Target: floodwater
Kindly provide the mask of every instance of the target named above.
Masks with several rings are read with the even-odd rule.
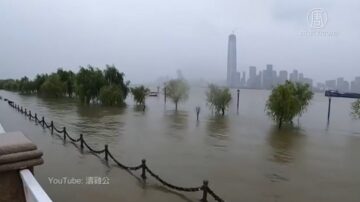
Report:
[[[91,106],[81,106],[73,100],[65,99],[45,99],[34,96],[21,96],[12,92],[0,91],[0,96],[8,98],[42,116],[54,121],[57,126],[66,126],[70,134],[76,138],[81,132],[89,144],[98,149],[103,149],[104,144],[108,144],[111,151],[120,161],[128,165],[138,165],[145,157],[149,167],[169,182],[181,186],[189,187],[201,185],[204,179],[209,180],[210,187],[226,201],[287,202],[350,202],[360,201],[360,120],[353,120],[350,114],[351,99],[333,97],[330,126],[326,122],[328,99],[322,94],[316,94],[308,110],[299,120],[295,118],[294,123],[299,128],[277,130],[275,124],[265,115],[264,106],[270,91],[254,90],[241,90],[239,114],[236,110],[236,93],[232,94],[234,99],[228,113],[223,117],[217,117],[206,107],[205,88],[192,88],[188,101],[179,105],[179,111],[175,113],[173,104],[168,100],[165,106],[163,97],[148,97],[146,112],[137,109],[129,96],[127,101],[128,105],[125,109]],[[198,201],[202,193],[189,193],[174,192],[166,189],[150,177],[145,186],[136,178],[141,175],[137,172],[132,175],[110,163],[106,164],[103,159],[83,151],[71,143],[64,143],[60,137],[50,135],[49,131],[42,129],[8,106],[6,102],[0,102],[0,122],[7,131],[22,131],[44,151],[45,164],[35,169],[36,178],[54,201],[155,201],[159,202],[178,201]],[[51,178],[71,177],[85,179],[89,177],[109,177],[109,184],[103,185],[79,184],[51,184],[49,180]],[[201,106],[199,122],[196,121],[195,106]]]

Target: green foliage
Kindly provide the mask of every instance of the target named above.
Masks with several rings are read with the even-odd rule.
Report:
[[[217,114],[220,114],[220,112],[223,116],[225,113],[225,111],[228,107],[232,98],[230,92],[228,88],[221,89],[220,87],[213,84],[210,84],[208,87],[208,91],[206,92],[207,100],[208,103],[211,109],[214,109]]]
[[[303,84],[297,83],[295,84],[289,81],[284,84],[280,85],[273,89],[271,94],[266,104],[266,110],[268,115],[274,119],[278,124],[279,128],[281,128],[283,123],[292,123],[293,118],[298,115],[301,115],[306,109],[309,104],[311,99],[312,99],[313,95],[308,84]]]
[[[147,88],[146,88],[142,85],[138,87],[131,88],[131,91],[133,95],[134,100],[137,104],[141,105],[145,105],[145,99],[148,94],[149,94],[150,90]]]
[[[123,93],[120,87],[116,85],[106,85],[108,86],[104,86],[100,89],[100,93],[99,98],[102,104],[108,106],[120,105],[124,105],[124,98]]]
[[[360,119],[360,99],[358,99],[352,103],[352,112],[351,112],[354,119]]]
[[[187,83],[184,80],[180,79],[173,79],[166,83],[166,87],[165,85],[166,91],[166,96],[170,98],[175,104],[175,107],[177,111],[179,101],[183,101],[187,100],[189,91],[189,87]]]
[[[73,94],[75,90],[75,75],[71,70],[67,71],[65,71],[61,68],[60,67],[57,71],[57,75],[59,75],[60,79],[64,84],[65,86],[65,90],[68,97],[72,97]]]
[[[28,77],[25,76],[20,79],[19,88],[20,93],[25,94],[30,94],[34,89],[33,81],[32,83],[28,78]]]
[[[104,77],[106,81],[107,85],[114,85],[119,86],[125,99],[127,97],[129,90],[128,86],[130,82],[129,81],[125,83],[124,82],[124,73],[120,73],[117,68],[113,65],[106,65],[106,69],[104,71]]]
[[[0,80],[0,89],[2,89],[12,91],[18,91],[19,89],[19,82],[20,84],[19,80],[9,79],[5,79],[7,80]]]
[[[48,75],[46,74],[37,74],[33,82],[34,84],[34,89],[37,90],[35,91],[39,93],[40,91],[40,89],[41,87],[48,77]]]
[[[88,68],[81,67],[79,72],[76,76],[76,79],[77,93],[79,97],[81,103],[89,104],[91,100],[96,99],[98,98],[100,91],[100,90],[105,84],[105,79],[103,73],[102,75],[102,71],[89,65]]]
[[[65,90],[65,86],[63,82],[60,79],[59,75],[55,74],[53,74],[49,76],[41,86],[40,90],[40,94],[47,97],[62,97],[64,94]]]
[[[0,80],[0,89],[3,89],[13,91],[18,91],[25,94],[36,93],[42,96],[51,97],[58,97],[66,95],[67,97],[71,97],[75,94],[81,103],[89,104],[92,101],[96,102],[100,101],[103,105],[122,105],[128,94],[130,81],[124,82],[124,73],[119,72],[114,65],[106,65],[106,69],[102,71],[98,68],[93,67],[89,65],[87,68],[81,67],[77,74],[70,70],[68,71],[59,68],[56,73],[52,73],[50,76],[46,74],[39,74],[32,80],[25,76],[19,80],[7,79],[9,80]]]

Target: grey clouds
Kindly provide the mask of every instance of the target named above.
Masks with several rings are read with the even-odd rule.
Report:
[[[349,80],[360,74],[360,59],[357,55],[360,51],[360,2],[353,0],[344,1],[340,0],[302,1],[291,0],[221,1],[209,0],[189,1],[161,0],[145,1],[135,0],[109,1],[85,0],[72,1],[68,0],[57,1],[35,0],[1,0],[0,5],[0,78],[18,78],[25,75],[32,77],[39,73],[55,71],[59,66],[76,71],[80,65],[85,66],[89,64],[102,67],[106,64],[113,64],[126,74],[126,78],[138,83],[152,81],[164,75],[175,76],[177,68],[181,70],[186,78],[192,79],[197,78],[225,80],[226,74],[227,37],[234,29],[237,36],[238,70],[247,72],[250,65],[254,65],[263,70],[266,64],[273,64],[276,70],[284,69],[289,71],[297,69],[317,81],[343,76]],[[328,14],[328,24],[320,31],[337,33],[336,37],[319,37],[301,36],[301,32],[311,31],[306,17],[311,8],[324,8]]]

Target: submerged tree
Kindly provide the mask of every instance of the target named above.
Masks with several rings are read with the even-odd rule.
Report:
[[[298,115],[300,115],[305,111],[313,96],[313,95],[308,84],[301,84],[299,83],[295,84],[287,80],[286,84],[280,85],[273,89],[271,95],[270,95],[266,104],[266,108],[267,114],[271,117],[278,123],[278,127],[281,128],[283,123],[292,123],[293,118]]]
[[[34,86],[32,81],[30,81],[28,77],[25,76],[21,78],[19,84],[19,89],[20,93],[24,94],[28,94],[32,93],[33,90],[34,92]]]
[[[185,101],[188,97],[189,87],[187,83],[184,80],[180,79],[174,79],[167,82],[165,87],[166,89],[166,96],[168,97],[174,102],[175,106],[175,110],[177,111],[178,107],[178,103],[181,101]]]
[[[145,107],[145,100],[147,95],[149,94],[150,90],[142,85],[138,87],[135,87],[131,88],[131,92],[133,95],[134,101],[139,105],[144,105],[144,109]]]
[[[352,112],[351,112],[354,119],[360,119],[360,99],[357,99],[356,101],[352,103]]]
[[[46,74],[37,74],[33,82],[34,83],[34,87],[37,93],[41,93],[40,92],[41,87],[48,77],[48,75]]]
[[[124,105],[124,101],[126,98],[129,90],[128,86],[130,82],[124,83],[124,73],[119,72],[117,68],[114,65],[110,66],[111,65],[106,65],[106,69],[103,71],[105,83],[105,86],[101,88],[100,93],[100,100],[103,105],[109,105],[107,106],[117,105],[119,106]]]
[[[66,93],[68,97],[72,97],[72,96],[75,91],[75,74],[71,70],[67,71],[66,71],[61,68],[60,67],[57,71],[57,73],[60,79],[63,83],[64,84]]]
[[[107,86],[103,86],[100,90],[100,93],[99,98],[102,104],[108,106],[116,106],[114,105],[120,106],[124,105],[124,98],[123,93],[120,87],[115,85],[105,85]]]
[[[40,90],[40,94],[47,97],[60,97],[64,95],[65,91],[65,86],[58,75],[57,74],[53,74],[49,76],[41,86]]]
[[[97,100],[99,96],[100,90],[105,84],[105,80],[102,71],[89,65],[87,68],[81,67],[80,70],[76,76],[76,80],[77,94],[79,98],[81,103],[88,104],[89,104],[91,100]]]
[[[225,113],[225,111],[228,107],[232,98],[228,87],[223,89],[216,85],[212,84],[211,83],[208,87],[208,91],[206,93],[207,99],[208,105],[209,103],[210,108],[215,110],[216,114],[220,114],[220,112],[223,116]]]

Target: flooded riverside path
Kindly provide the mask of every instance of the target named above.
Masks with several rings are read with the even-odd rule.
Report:
[[[125,109],[94,106],[81,106],[76,101],[68,99],[45,99],[34,96],[24,96],[0,90],[0,96],[8,98],[53,122],[58,126],[66,126],[71,136],[76,137],[82,133],[91,146],[101,149],[108,143],[111,151],[120,161],[128,165],[138,165],[142,158],[146,158],[149,166],[162,177],[173,184],[188,187],[201,185],[203,179],[208,179],[213,190],[227,201],[316,202],[360,201],[360,120],[352,120],[350,113],[351,99],[333,98],[331,120],[328,128],[326,123],[327,109],[327,98],[322,94],[315,94],[307,112],[299,119],[300,129],[289,129],[277,130],[275,124],[265,115],[265,103],[270,91],[252,90],[241,90],[239,114],[236,113],[236,91],[233,89],[233,101],[229,111],[224,117],[215,117],[206,106],[205,88],[192,88],[188,101],[179,105],[179,112],[174,112],[174,106],[169,99],[165,107],[163,97],[148,97],[146,111],[137,110],[130,97],[127,101],[128,105]],[[50,197],[55,201],[196,201],[201,198],[201,193],[185,193],[169,191],[150,177],[145,186],[134,177],[111,163],[107,166],[102,156],[99,158],[86,152],[81,153],[80,149],[56,136],[51,137],[50,132],[36,125],[10,107],[4,102],[0,102],[0,122],[7,131],[23,131],[44,153],[45,164],[35,169],[35,175]],[[85,180],[86,177],[109,177],[109,185],[69,184],[51,184],[49,178],[73,177]],[[196,120],[195,106],[202,107],[198,123]],[[140,176],[139,172],[134,172],[135,176]],[[297,126],[297,118],[293,121]]]

